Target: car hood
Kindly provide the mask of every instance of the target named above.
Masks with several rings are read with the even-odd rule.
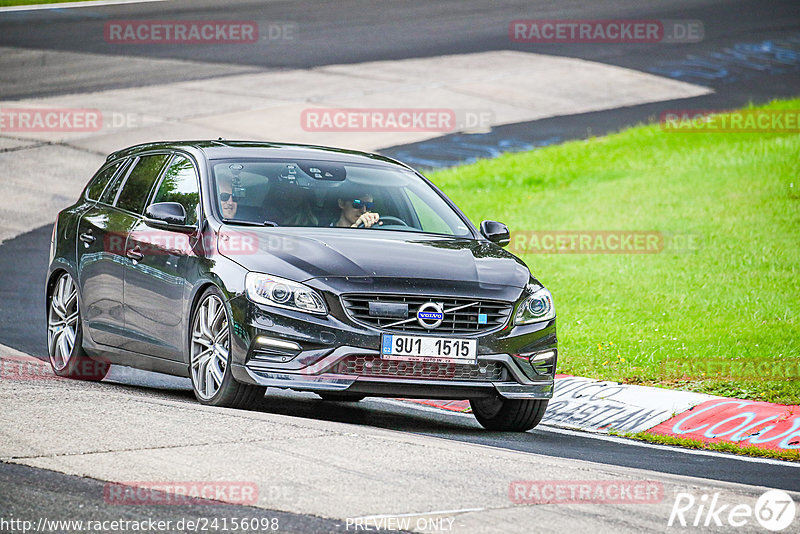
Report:
[[[446,280],[492,286],[524,287],[530,278],[530,273],[522,261],[499,247],[486,241],[419,234],[400,231],[324,228],[252,228],[226,226],[220,231],[219,252],[252,271],[263,272],[299,281],[321,278],[349,277],[430,280]],[[258,244],[254,247],[231,247],[225,245],[227,235]]]

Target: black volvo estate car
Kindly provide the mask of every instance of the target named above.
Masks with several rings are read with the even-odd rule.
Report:
[[[190,377],[199,402],[217,406],[244,407],[263,397],[267,386],[314,392],[327,401],[357,401],[369,396],[452,399],[469,399],[475,417],[487,429],[524,431],[540,422],[552,393],[558,352],[553,299],[520,259],[500,248],[510,241],[506,225],[486,220],[478,228],[429,180],[402,163],[374,154],[322,147],[219,140],[143,144],[110,154],[75,204],[59,213],[53,229],[46,287],[49,356],[56,375],[101,380],[112,363]]]

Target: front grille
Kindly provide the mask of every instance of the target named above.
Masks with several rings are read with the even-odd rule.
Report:
[[[347,356],[338,362],[332,369],[333,373],[351,375],[396,378],[450,380],[461,381],[507,381],[507,371],[504,365],[498,362],[484,362],[477,364],[463,364],[383,360],[378,357],[363,355]]]
[[[356,322],[385,331],[408,332],[431,332],[439,335],[483,333],[497,329],[506,324],[514,304],[504,302],[465,298],[363,294],[357,295],[346,295],[341,298],[347,314]],[[404,319],[399,317],[378,317],[369,315],[369,305],[370,301],[395,304],[408,304],[408,322],[393,326],[388,326]],[[417,310],[423,305],[430,302],[441,303],[445,311],[443,323],[433,329],[426,329],[416,319]],[[485,315],[486,323],[479,323],[479,315]],[[447,310],[463,306],[467,307],[448,313]]]

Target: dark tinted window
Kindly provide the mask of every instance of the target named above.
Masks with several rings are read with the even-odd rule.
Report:
[[[123,186],[116,204],[117,207],[136,213],[142,213],[144,207],[150,192],[162,168],[169,157],[166,153],[154,155],[144,156],[140,158],[131,172]]]
[[[86,192],[86,196],[88,199],[95,200],[99,199],[106,186],[120,166],[122,162],[118,162],[109,166],[97,173],[88,186]]]
[[[162,180],[153,202],[176,202],[182,204],[187,214],[186,225],[193,225],[197,222],[199,198],[199,193],[197,177],[193,164],[186,157],[176,156],[164,173]]]
[[[109,185],[105,189],[100,199],[101,202],[108,204],[112,204],[123,181],[130,166],[130,160],[125,160],[122,164],[122,171],[118,172]]]

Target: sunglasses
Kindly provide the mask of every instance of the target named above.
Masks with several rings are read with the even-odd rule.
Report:
[[[352,205],[353,209],[360,210],[358,209],[366,208],[368,211],[373,209],[375,203],[373,202],[369,202],[363,201],[359,199],[356,199],[352,201]]]
[[[220,199],[222,202],[226,202],[230,200],[234,202],[238,202],[238,198],[232,195],[231,193],[224,192],[219,194]]]

